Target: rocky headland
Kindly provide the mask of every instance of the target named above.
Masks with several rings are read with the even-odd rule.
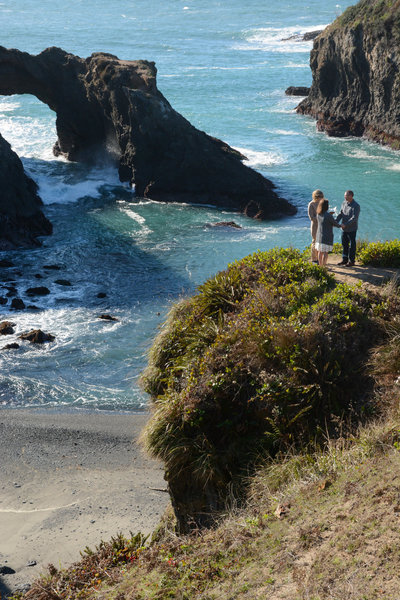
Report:
[[[244,156],[224,142],[196,129],[183,116],[176,112],[157,88],[156,79],[157,70],[153,62],[119,60],[114,54],[96,53],[85,59],[68,53],[58,48],[49,48],[36,56],[17,50],[0,47],[0,94],[5,95],[30,93],[34,95],[56,112],[57,141],[53,152],[74,161],[92,161],[105,152],[118,163],[120,180],[129,182],[133,185],[138,196],[159,200],[209,204],[235,210],[256,218],[270,218],[296,213],[296,208],[275,193],[273,184],[260,174],[243,164]]]
[[[22,163],[16,153],[12,151],[10,144],[0,135],[0,250],[5,250],[19,246],[30,246],[39,244],[37,237],[50,234],[52,230],[51,224],[43,214],[41,208],[43,203],[37,193],[37,184],[25,174]]]
[[[400,149],[400,77],[399,73],[400,59],[400,3],[387,0],[362,0],[357,4],[349,8],[315,39],[310,61],[313,77],[310,93],[297,108],[298,113],[313,115],[317,120],[317,128],[331,136],[364,136],[372,140],[389,145],[396,149]]]

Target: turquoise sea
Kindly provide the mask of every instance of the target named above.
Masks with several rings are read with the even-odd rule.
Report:
[[[280,194],[298,206],[297,216],[277,221],[259,222],[207,207],[158,203],[135,197],[129,188],[119,183],[114,167],[102,164],[90,169],[52,157],[56,115],[32,96],[0,97],[0,131],[21,157],[27,171],[39,185],[47,216],[54,224],[54,235],[45,239],[42,248],[0,254],[0,258],[9,258],[17,265],[7,273],[25,300],[24,290],[39,283],[48,286],[52,294],[34,303],[40,309],[9,313],[6,306],[0,307],[0,318],[15,321],[16,334],[3,339],[16,342],[18,333],[38,327],[55,335],[57,341],[39,348],[22,343],[19,350],[0,352],[0,406],[60,407],[111,410],[142,410],[148,400],[137,384],[149,346],[171,303],[232,261],[256,250],[291,245],[304,249],[310,238],[306,208],[313,188],[322,188],[333,206],[340,206],[344,190],[351,187],[362,208],[359,235],[373,240],[399,237],[400,217],[397,200],[400,181],[400,154],[360,139],[331,139],[316,131],[314,121],[293,112],[299,99],[284,96],[288,85],[310,85],[309,53],[313,43],[284,38],[323,28],[353,2],[329,0],[260,1],[252,0],[86,0],[0,0],[0,44],[36,54],[52,45],[85,57],[96,51],[108,51],[123,59],[155,60],[158,71],[158,86],[171,104],[197,127],[243,151],[250,165],[275,182]],[[241,229],[211,228],[213,222],[235,219]],[[111,323],[98,320],[100,313],[110,313],[120,320]],[[57,278],[68,279],[72,285],[68,288],[55,284]],[[45,270],[48,264],[62,265],[62,271]],[[97,293],[106,292],[107,298],[99,299]]]

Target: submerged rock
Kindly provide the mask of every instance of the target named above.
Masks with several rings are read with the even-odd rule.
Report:
[[[25,304],[22,299],[18,298],[13,298],[11,304],[11,308],[15,310],[21,310],[25,308]]]
[[[310,89],[309,87],[301,86],[290,86],[285,90],[285,94],[287,95],[294,96],[308,96]]]
[[[38,329],[36,330],[31,330],[30,332],[26,333],[20,335],[19,338],[23,340],[27,340],[33,343],[42,344],[40,343],[50,342],[55,340],[55,336],[51,334],[45,333],[42,330]]]
[[[235,221],[222,221],[224,222],[220,222],[212,223],[211,226],[214,227],[229,227],[238,229],[242,229],[242,227],[234,222]]]
[[[100,319],[110,321],[119,321],[119,319],[108,314],[102,314],[97,317]]]
[[[49,235],[52,230],[51,224],[42,213],[42,202],[37,193],[37,184],[25,174],[22,163],[16,153],[12,151],[10,144],[0,135],[0,250],[6,250],[21,246],[30,246],[39,245],[38,236]],[[1,260],[0,266],[5,267],[13,266],[10,260]],[[0,81],[2,77],[6,79],[0,65]],[[0,93],[3,86],[0,82]]]
[[[14,343],[7,344],[1,349],[3,350],[18,349],[20,347],[19,344],[14,342]]]
[[[35,95],[57,113],[56,124],[58,139],[54,147],[54,153],[76,161],[92,161],[105,153],[118,164],[120,180],[134,184],[136,195],[157,200],[208,204],[229,208],[256,218],[269,218],[296,213],[296,208],[275,193],[273,184],[257,172],[242,163],[245,157],[227,144],[196,129],[183,116],[176,112],[157,88],[155,63],[142,60],[128,61],[107,53],[95,53],[84,59],[54,47],[45,50],[37,56],[0,47],[0,94],[6,95],[28,93]]]
[[[0,262],[0,268],[8,268],[13,267],[15,266],[13,262],[6,259],[1,259]]]
[[[54,283],[56,283],[58,285],[67,287],[72,285],[70,281],[68,280],[60,279],[56,279]]]
[[[50,290],[46,287],[44,286],[41,286],[37,287],[28,288],[25,293],[29,296],[44,296],[50,294]]]

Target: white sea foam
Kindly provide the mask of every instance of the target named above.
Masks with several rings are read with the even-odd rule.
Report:
[[[393,163],[393,164],[386,166],[386,169],[391,171],[400,172],[400,163]]]
[[[142,235],[147,235],[153,231],[146,225],[146,220],[143,216],[136,212],[131,208],[124,203],[119,203],[123,205],[120,208],[121,211],[141,226],[139,233]],[[135,234],[136,236],[136,231]]]
[[[84,180],[80,179],[76,181],[68,180],[70,174],[67,169],[65,173],[55,174],[52,170],[52,165],[48,163],[42,168],[32,168],[31,163],[25,167],[25,171],[39,184],[39,194],[45,204],[66,203],[76,202],[83,197],[90,197],[95,198],[100,196],[101,190],[104,186],[123,186],[119,181],[117,171],[115,167],[106,167],[104,168],[96,167],[84,172]]]
[[[236,147],[236,149],[247,157],[245,164],[254,168],[258,168],[269,167],[275,165],[283,164],[286,162],[286,158],[280,154],[276,152],[257,151],[245,148],[240,148]]]
[[[248,30],[243,32],[244,42],[234,45],[236,50],[252,51],[257,50],[267,52],[296,53],[309,52],[312,46],[312,40],[308,41],[303,41],[298,39],[287,39],[293,36],[299,36],[307,32],[312,31],[321,30],[325,28],[327,24],[302,28],[298,26],[287,27],[283,28],[270,27]]]

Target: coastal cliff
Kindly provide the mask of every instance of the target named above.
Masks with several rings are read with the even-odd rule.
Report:
[[[262,219],[295,213],[297,209],[274,192],[274,185],[260,174],[243,164],[244,156],[224,142],[196,129],[183,116],[176,112],[157,88],[154,62],[119,60],[114,54],[96,53],[85,59],[68,53],[58,48],[49,48],[36,56],[17,50],[0,47],[0,94],[6,95],[31,93],[57,113],[56,126],[58,139],[54,147],[54,153],[75,161],[92,161],[106,152],[118,164],[120,180],[133,184],[137,195],[155,200],[209,204],[242,212],[248,216]]]
[[[37,237],[50,234],[52,230],[51,224],[43,214],[41,210],[42,202],[37,193],[37,184],[25,174],[22,164],[16,153],[12,151],[10,144],[0,135],[0,250],[5,250],[20,246],[30,246],[38,244]]]
[[[362,0],[357,4],[349,8],[316,38],[310,58],[313,80],[309,96],[301,102],[297,108],[297,112],[311,115],[317,119],[317,128],[331,136],[364,136],[370,139],[400,149],[400,143],[400,3],[387,0]]]

